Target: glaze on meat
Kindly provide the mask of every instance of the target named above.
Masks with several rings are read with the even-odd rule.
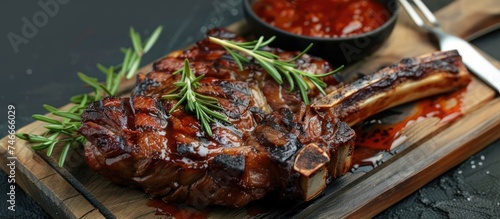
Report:
[[[338,91],[320,100],[317,91],[309,92],[310,99],[318,103],[306,107],[297,91],[289,93],[287,85],[280,86],[260,67],[253,63],[245,65],[242,72],[223,48],[204,39],[184,51],[178,51],[155,63],[152,72],[138,75],[137,84],[132,96],[125,98],[109,97],[94,103],[82,114],[82,126],[79,132],[90,141],[85,145],[86,161],[90,168],[117,183],[132,187],[140,187],[152,197],[161,197],[166,202],[187,204],[195,206],[217,205],[241,207],[270,193],[276,194],[281,199],[312,199],[318,192],[309,193],[307,180],[316,177],[324,180],[324,184],[348,171],[356,133],[349,127],[355,119],[349,118],[351,114],[363,118],[369,116],[361,113],[372,114],[389,107],[391,103],[381,102],[370,110],[364,112],[362,103],[377,93],[400,89],[403,84],[414,83],[414,79],[423,80],[434,74],[445,74],[444,83],[451,86],[445,87],[439,83],[431,82],[423,84],[433,92],[422,92],[429,95],[450,90],[468,83],[469,79],[456,51],[441,56],[452,57],[447,66],[459,66],[451,70],[442,65],[418,68],[424,62],[404,63],[380,71],[370,80],[340,87]],[[190,62],[191,67],[196,75],[204,74],[197,92],[217,98],[231,124],[217,123],[211,125],[213,136],[209,136],[204,133],[195,117],[181,107],[170,114],[170,110],[176,102],[172,100],[160,100],[161,96],[174,88],[179,76],[171,74],[181,67],[186,57]],[[332,70],[328,63],[318,58],[305,55],[297,61],[301,69],[316,73],[325,73]],[[426,74],[401,75],[389,82],[385,88],[377,91],[376,86],[396,71],[416,72],[411,69],[419,69]],[[214,29],[208,32],[209,36],[239,41],[244,39],[222,29]],[[286,60],[299,53],[267,48]],[[335,106],[338,101],[354,105],[343,110]],[[331,85],[337,83],[332,76],[324,79]],[[354,85],[362,92],[351,95]],[[406,102],[424,95],[402,98]],[[434,58],[428,58],[427,62],[434,62]],[[319,193],[325,186],[320,185]]]
[[[254,64],[246,65],[242,72],[222,47],[210,43],[205,39],[185,51],[174,53],[155,64],[151,73],[139,75],[136,88],[131,98],[107,98],[91,105],[82,116],[83,127],[79,130],[91,143],[86,146],[87,163],[93,169],[117,183],[133,187],[140,186],[153,197],[162,197],[165,201],[186,203],[192,205],[222,205],[240,207],[253,200],[259,199],[271,191],[279,190],[284,191],[282,196],[293,197],[301,194],[294,194],[297,176],[291,170],[292,162],[297,150],[301,148],[307,135],[299,121],[306,108],[297,92],[288,93],[289,88],[280,86],[269,77],[262,68]],[[184,58],[189,59],[192,68],[196,75],[206,74],[197,92],[217,98],[231,124],[216,123],[212,125],[213,136],[209,137],[200,128],[200,124],[193,115],[187,113],[181,108],[171,114],[167,113],[176,102],[158,99],[165,93],[175,88],[173,82],[177,81],[179,76],[170,74],[183,66]],[[302,69],[318,73],[324,73],[332,70],[328,63],[320,59],[305,55],[299,61]],[[241,41],[243,39],[221,29],[214,29],[207,34],[220,38]],[[285,60],[299,54],[272,49]],[[325,80],[330,83],[336,83],[331,76]],[[316,96],[317,92],[310,92],[311,99]]]

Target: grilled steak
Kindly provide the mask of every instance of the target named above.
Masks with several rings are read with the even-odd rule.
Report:
[[[287,85],[280,86],[257,64],[246,64],[242,72],[223,48],[204,39],[185,51],[178,51],[155,63],[151,73],[138,75],[137,85],[132,96],[127,98],[110,97],[94,103],[83,113],[80,131],[89,141],[85,146],[86,160],[89,167],[117,183],[133,187],[140,187],[153,197],[161,197],[168,202],[179,202],[191,205],[219,205],[239,207],[275,191],[281,199],[299,198],[308,200],[319,194],[330,180],[343,174],[349,169],[355,134],[349,126],[373,114],[391,106],[426,96],[450,90],[468,83],[469,77],[456,51],[433,54],[404,61],[393,66],[383,69],[352,84],[341,86],[326,97],[320,98],[315,90],[308,94],[315,104],[307,106],[302,102],[298,92],[289,92]],[[181,76],[171,74],[181,67],[185,58],[189,59],[192,68],[196,75],[204,74],[197,92],[217,98],[231,124],[217,123],[211,125],[213,136],[207,136],[193,114],[186,113],[182,107],[168,114],[176,101],[159,99],[163,94],[175,88],[174,82]],[[332,70],[329,64],[321,59],[305,55],[297,61],[301,69],[321,74]],[[214,29],[208,32],[209,36],[236,41],[244,39],[222,29]],[[286,61],[297,53],[268,48]],[[330,85],[337,84],[333,77],[326,79]]]

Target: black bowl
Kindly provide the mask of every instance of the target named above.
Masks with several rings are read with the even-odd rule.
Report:
[[[381,3],[385,5],[389,13],[380,13],[379,16],[386,16],[390,18],[381,26],[371,31],[362,34],[345,37],[331,38],[327,38],[313,37],[295,34],[275,27],[269,24],[258,17],[252,9],[252,5],[255,0],[244,0],[243,7],[244,13],[248,23],[254,34],[259,36],[261,35],[267,38],[277,36],[271,45],[272,46],[288,50],[304,50],[310,43],[314,44],[312,49],[307,53],[321,57],[335,65],[347,64],[351,64],[371,54],[382,46],[389,36],[395,26],[398,10],[398,5],[397,0],[381,0]]]

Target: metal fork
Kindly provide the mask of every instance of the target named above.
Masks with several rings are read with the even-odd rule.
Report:
[[[421,0],[412,0],[413,3],[423,16],[423,17],[420,16],[408,0],[398,0],[405,9],[417,26],[422,28],[435,35],[438,39],[441,50],[451,50],[455,49],[458,50],[466,66],[481,79],[492,87],[498,92],[500,93],[500,71],[466,41],[460,38],[445,32],[441,29],[438,21],[431,11],[426,6]],[[430,25],[426,24],[422,18],[428,21]]]

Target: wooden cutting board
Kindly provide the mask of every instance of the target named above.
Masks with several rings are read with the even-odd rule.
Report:
[[[428,182],[469,157],[500,137],[500,100],[492,89],[475,79],[463,94],[462,104],[464,115],[450,124],[443,124],[434,118],[425,119],[405,128],[406,141],[400,147],[399,152],[381,165],[367,172],[350,173],[338,179],[318,198],[308,203],[299,203],[287,208],[259,210],[259,203],[243,209],[213,208],[198,211],[198,216],[234,218],[292,216],[300,218],[315,216],[328,218],[351,217],[357,218],[373,216],[410,194]],[[142,191],[122,187],[114,184],[87,168],[83,159],[83,150],[71,150],[64,168],[58,168],[56,159],[45,157],[44,152],[38,153],[33,151],[30,145],[19,139],[16,143],[16,182],[45,209],[53,218],[160,218],[169,216],[155,215],[157,208],[151,206],[151,201]],[[404,12],[401,12],[396,27],[390,38],[377,53],[345,69],[343,73],[346,77],[362,73],[369,73],[381,67],[397,62],[403,58],[415,56],[435,51],[436,47],[430,43],[428,35],[417,29]],[[500,5],[494,0],[475,1],[471,0],[455,1],[437,13],[445,31],[464,37],[470,37],[484,29],[500,23]],[[44,131],[42,122],[34,122],[16,131],[20,133],[29,133],[40,134]],[[8,138],[3,138],[0,142],[0,160],[4,163],[8,163]],[[249,33],[245,22],[239,22],[228,28],[244,35]],[[121,90],[124,94],[129,92],[134,82],[128,81],[123,83]],[[148,72],[152,65],[141,68],[141,72]],[[2,170],[8,172],[7,165],[1,165]],[[497,61],[490,59],[498,68],[500,65]],[[53,157],[58,157],[59,151],[55,151]]]

